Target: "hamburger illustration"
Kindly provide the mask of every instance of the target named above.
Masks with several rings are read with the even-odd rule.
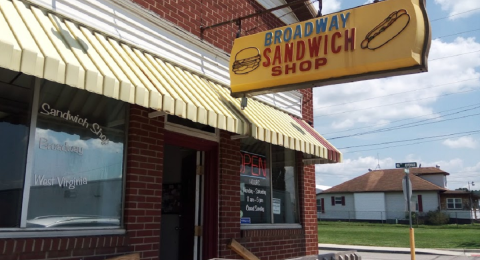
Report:
[[[361,49],[367,49],[374,50],[379,48],[383,46],[392,40],[402,32],[408,25],[410,21],[410,16],[405,9],[401,9],[392,13],[366,35],[364,40],[361,43]]]
[[[232,67],[232,71],[236,74],[246,74],[258,68],[260,64],[261,58],[259,50],[255,47],[250,47],[243,49],[236,54],[235,56],[235,60]]]

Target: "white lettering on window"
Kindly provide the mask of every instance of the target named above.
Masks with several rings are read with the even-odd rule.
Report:
[[[40,114],[53,116],[62,118],[69,121],[79,124],[88,129],[99,137],[101,141],[101,144],[104,145],[108,144],[109,140],[103,133],[100,125],[96,123],[93,123],[90,127],[90,124],[88,123],[86,118],[82,118],[78,115],[74,116],[72,115],[68,109],[67,112],[63,112],[59,110],[51,108],[49,104],[47,103],[43,103],[41,107],[42,109],[40,112]]]

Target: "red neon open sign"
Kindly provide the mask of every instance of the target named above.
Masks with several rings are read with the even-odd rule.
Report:
[[[267,168],[266,170],[267,163],[266,158],[262,156],[243,152],[240,152],[241,157],[241,161],[240,174],[242,175],[255,177],[266,178],[267,176]]]

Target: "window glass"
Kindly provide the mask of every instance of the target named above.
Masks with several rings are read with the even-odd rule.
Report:
[[[295,168],[295,151],[258,141],[252,138],[242,139],[240,171],[241,224],[274,223],[299,223],[298,202],[296,177]]]
[[[41,90],[39,103],[37,124],[35,138],[34,158],[27,218],[27,227],[81,227],[104,226],[119,226],[122,209],[123,165],[126,105],[122,102],[82,90],[67,88],[56,84],[48,83]]]
[[[454,204],[453,199],[451,199],[447,198],[447,208],[451,209],[454,208]]]
[[[0,151],[0,228],[13,227],[19,227],[20,219],[26,161],[29,132],[32,92],[30,88],[10,85],[0,83],[0,145],[2,148]]]
[[[322,210],[321,200],[319,199],[316,200],[317,204],[317,212],[321,212]]]
[[[462,207],[462,202],[460,198],[447,198],[447,208],[450,209],[461,209]]]
[[[455,199],[455,208],[460,209],[462,208],[462,202],[460,198],[456,198],[458,199]]]
[[[342,197],[335,197],[335,204],[338,205],[342,205]]]
[[[272,207],[274,219],[274,223],[298,223],[298,210],[295,171],[295,153],[294,151],[280,146],[272,145],[272,157],[271,164],[273,197],[273,201]]]
[[[268,159],[267,152],[269,146],[265,143],[256,141],[252,138],[243,140],[240,155],[241,159],[240,170],[240,189],[241,209],[240,213],[241,223],[245,224],[264,223],[271,223],[271,200],[270,177],[270,173],[268,165]]]

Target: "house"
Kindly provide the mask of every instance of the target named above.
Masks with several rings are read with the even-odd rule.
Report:
[[[405,219],[406,205],[402,185],[402,180],[405,174],[403,169],[386,169],[370,171],[358,177],[340,184],[317,194],[317,200],[319,203],[320,214],[318,214],[320,219],[337,219],[378,220]],[[447,190],[446,186],[448,173],[436,167],[425,167],[423,168],[410,168],[410,180],[412,184],[412,207],[415,211],[422,212],[426,212],[439,209],[441,205],[441,195]]]
[[[441,200],[440,209],[444,211],[449,215],[452,222],[466,223],[470,223],[469,219],[470,220],[476,220],[480,218],[479,206],[479,202],[480,196],[466,190],[448,190],[440,194],[440,202]]]

